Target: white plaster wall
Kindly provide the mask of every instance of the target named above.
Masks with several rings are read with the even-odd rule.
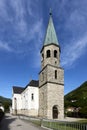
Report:
[[[39,107],[39,91],[38,87],[28,87],[28,92],[29,100],[28,101],[29,105],[29,109],[38,109]],[[31,99],[31,95],[33,94],[34,96],[34,100]]]
[[[22,104],[22,109],[28,109],[29,106],[28,101],[29,100],[28,93],[28,88],[27,88],[22,92],[21,96]]]
[[[20,110],[22,108],[21,95],[22,94],[13,94],[12,101],[12,109],[15,109]],[[16,102],[15,100],[16,98]]]
[[[30,115],[33,116],[37,116],[38,115],[39,103],[39,88],[37,87],[28,86],[21,94],[13,94],[12,100],[12,104],[13,114],[15,109],[16,111],[17,109],[17,113]],[[34,95],[34,99],[32,101],[31,95],[33,94]],[[16,102],[15,100],[16,97]]]
[[[38,109],[39,107],[39,88],[37,87],[33,87],[29,86],[22,92],[21,96],[22,102],[22,109],[28,109],[26,110],[34,109]],[[31,95],[33,94],[34,96],[34,100],[31,99]]]

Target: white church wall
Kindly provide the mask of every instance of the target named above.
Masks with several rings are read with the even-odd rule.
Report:
[[[37,87],[28,87],[29,95],[29,101],[30,105],[29,103],[29,109],[38,109],[39,105],[39,92],[37,91],[39,91]]]
[[[24,110],[29,108],[28,105],[29,105],[28,102],[29,99],[28,94],[28,88],[27,88],[22,92],[21,96],[22,104],[22,109]]]
[[[12,101],[12,109],[13,113],[12,111],[13,114],[17,114],[17,111],[21,111],[22,105],[21,98],[21,94],[13,94]]]
[[[38,115],[39,103],[39,88],[37,87],[28,86],[22,93],[21,95],[22,103],[22,114],[33,116],[37,116]]]
[[[37,87],[30,87],[32,86],[28,87],[29,89],[29,93],[30,105],[29,103],[30,114],[33,116],[37,116],[38,115],[39,103],[39,88]]]

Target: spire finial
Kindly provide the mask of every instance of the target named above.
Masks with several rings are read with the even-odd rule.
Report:
[[[52,15],[52,9],[50,7],[50,12],[49,13],[51,17]]]

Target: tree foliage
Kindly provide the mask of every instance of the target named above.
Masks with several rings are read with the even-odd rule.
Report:
[[[65,94],[64,101],[65,109],[70,108],[68,107],[80,108],[78,113],[80,117],[87,117],[87,81],[85,82],[79,87],[66,95]],[[72,115],[70,112],[69,115]]]
[[[12,103],[11,99],[10,99],[0,96],[0,102],[3,106],[5,110],[5,112],[9,111],[9,105],[10,107]]]

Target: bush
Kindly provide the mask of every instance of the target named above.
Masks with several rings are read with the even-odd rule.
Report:
[[[79,111],[80,117],[85,118],[87,118],[87,106],[84,107],[80,109],[82,110]]]

